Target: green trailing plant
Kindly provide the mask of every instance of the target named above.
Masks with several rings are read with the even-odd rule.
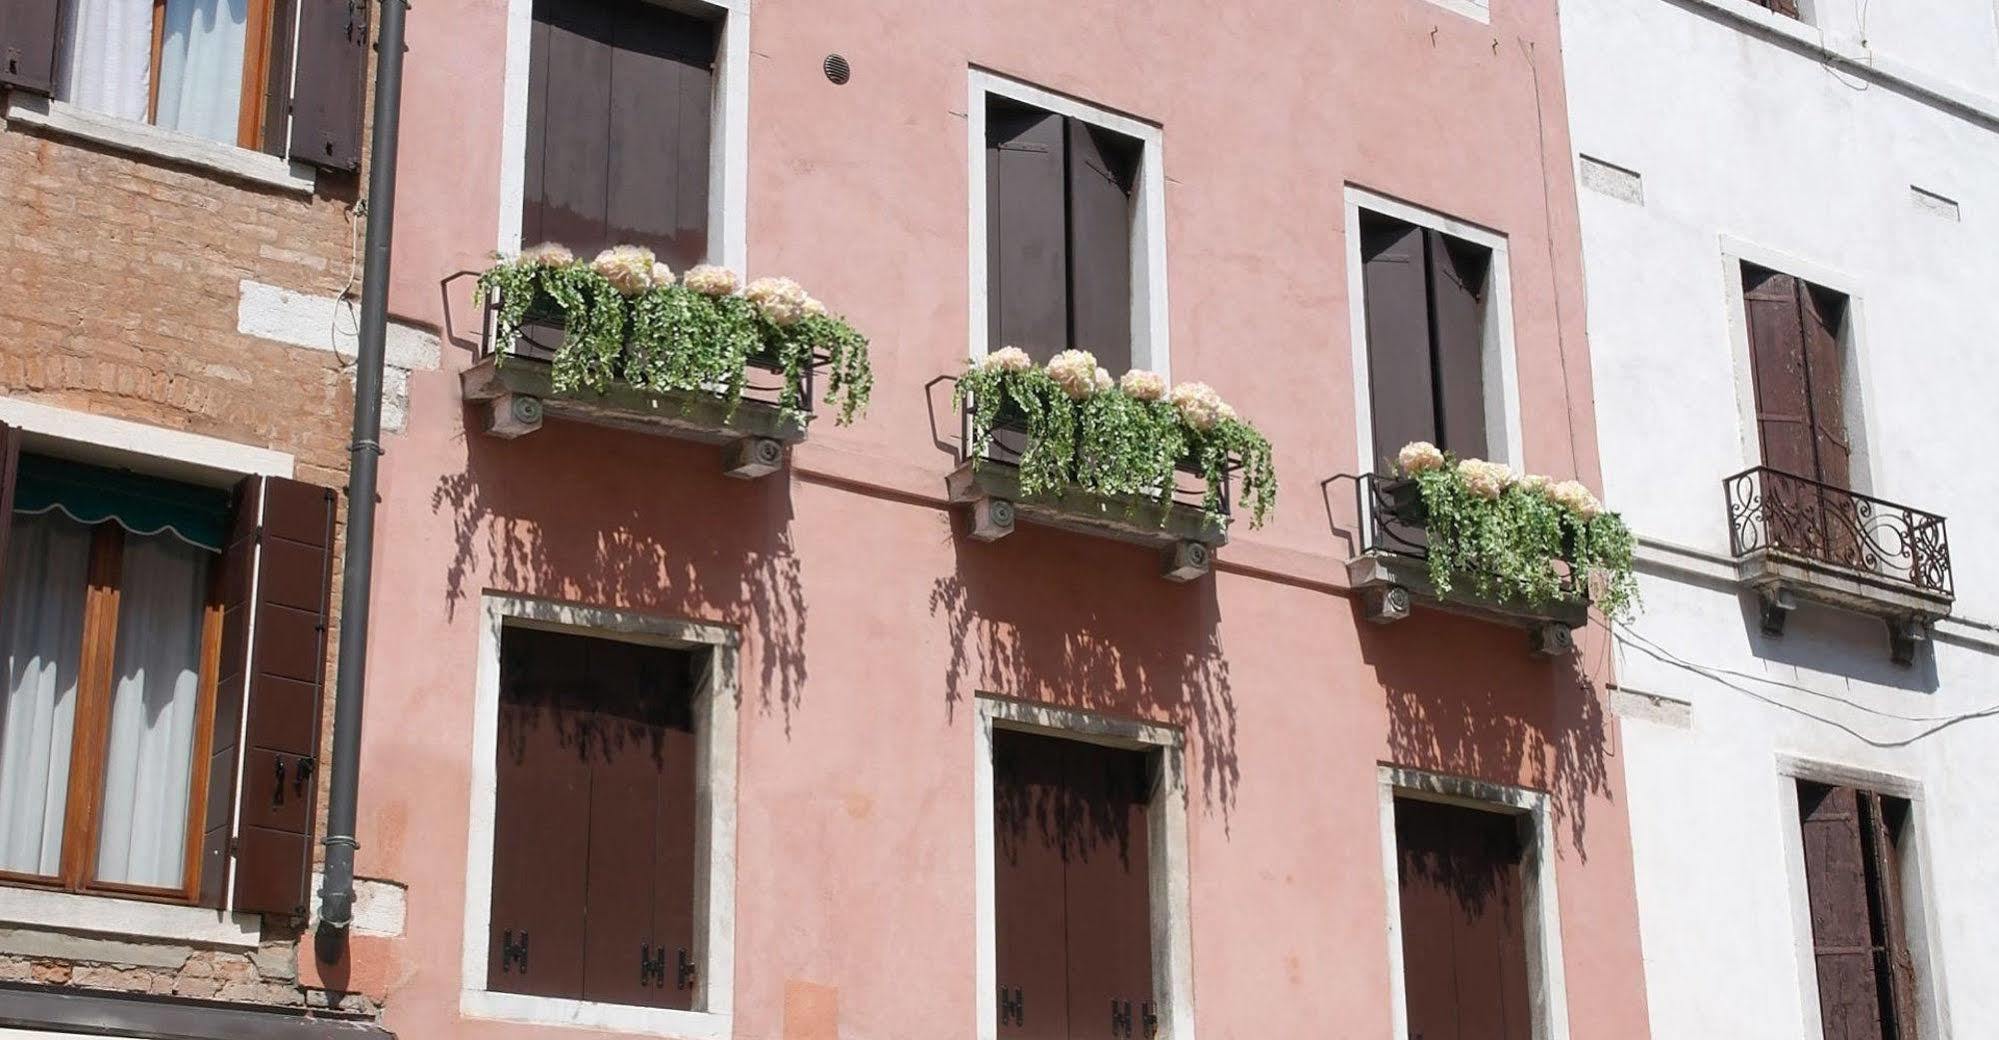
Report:
[[[1592,603],[1612,620],[1628,619],[1638,608],[1638,591],[1633,569],[1634,537],[1618,515],[1603,509],[1582,485],[1536,477],[1516,478],[1505,467],[1477,460],[1460,461],[1422,443],[1404,450],[1405,461],[1414,449],[1427,449],[1433,460],[1402,468],[1417,490],[1416,506],[1397,518],[1425,527],[1429,577],[1441,594],[1462,583],[1483,598],[1520,601],[1537,607],[1551,603]]]
[[[873,382],[867,339],[843,318],[826,313],[791,283],[781,280],[753,283],[744,293],[733,292],[733,278],[702,283],[703,292],[680,283],[648,284],[625,293],[595,264],[528,255],[496,263],[478,278],[479,303],[497,302],[495,333],[501,343],[511,343],[527,324],[546,321],[560,325],[564,337],[551,362],[551,381],[557,392],[605,392],[616,382],[647,392],[713,393],[729,402],[731,414],[743,397],[751,364],[771,369],[780,375],[778,407],[788,416],[802,416],[807,409],[806,377],[816,364],[824,382],[822,402],[835,406],[835,421],[845,426],[866,408]],[[766,285],[776,286],[770,298],[759,295]]]
[[[1018,427],[1028,438],[1018,463],[1022,493],[1033,497],[1075,488],[1094,493],[1162,501],[1172,494],[1176,472],[1184,468],[1201,476],[1206,486],[1203,508],[1212,517],[1224,516],[1226,483],[1233,474],[1252,526],[1260,526],[1274,506],[1277,490],[1270,444],[1252,425],[1236,417],[1204,385],[1188,384],[1166,395],[1161,384],[1143,395],[1110,383],[1087,354],[1067,351],[1046,367],[1033,367],[1024,354],[1009,349],[972,365],[955,382],[954,403],[967,411],[970,429],[967,449],[976,466],[985,463],[997,431]],[[1058,377],[1069,354],[1076,372],[1096,374],[1086,388],[1072,380],[1073,394]],[[1204,421],[1199,426],[1187,419],[1190,410]],[[1193,399],[1186,407],[1176,399]]]

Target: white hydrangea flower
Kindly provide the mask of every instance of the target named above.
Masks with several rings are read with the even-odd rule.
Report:
[[[1097,393],[1103,393],[1109,391],[1116,385],[1109,373],[1104,367],[1099,366],[1095,369],[1093,391]]]
[[[668,265],[656,261],[650,268],[650,282],[653,287],[661,287],[671,285],[675,282],[675,275]]]
[[[1428,441],[1416,441],[1403,446],[1398,453],[1397,460],[1398,468],[1403,474],[1412,476],[1425,472],[1441,469],[1446,461],[1442,451]]]
[[[806,303],[809,297],[797,283],[788,278],[767,277],[751,281],[743,292],[744,297],[757,307],[764,316],[774,324],[781,326],[793,325],[804,316]]]
[[[544,242],[522,250],[517,259],[522,263],[547,267],[566,266],[575,262],[575,256],[571,250],[559,244],[551,242]]]
[[[1221,401],[1217,410],[1218,422],[1231,422],[1238,420],[1238,415],[1234,407],[1225,401]]]
[[[651,250],[641,246],[621,245],[608,248],[598,254],[591,262],[592,269],[609,281],[617,291],[626,296],[638,295],[650,287],[655,258]]]
[[[722,266],[704,264],[692,268],[684,274],[683,285],[689,290],[702,295],[717,297],[728,295],[736,291],[739,281],[734,271]]]
[[[1138,400],[1150,402],[1158,401],[1166,397],[1167,385],[1163,377],[1149,370],[1134,369],[1125,373],[1119,380],[1119,386],[1126,395]]]
[[[1547,492],[1549,498],[1556,503],[1567,508],[1585,520],[1592,520],[1604,511],[1600,502],[1586,486],[1576,481],[1568,480],[1553,484]]]
[[[985,369],[1013,373],[1020,373],[1030,370],[1033,366],[1032,358],[1023,350],[1009,346],[988,354],[982,360],[979,366]]]
[[[801,308],[804,315],[814,317],[823,317],[828,314],[828,310],[822,302],[813,297],[807,296]]]
[[[1468,488],[1477,496],[1489,500],[1497,500],[1516,479],[1515,471],[1503,464],[1477,459],[1467,459],[1458,463],[1457,472]]]
[[[1187,382],[1175,386],[1171,392],[1170,399],[1186,423],[1196,430],[1205,432],[1213,429],[1224,417],[1223,410],[1228,407],[1216,391],[1206,384],[1198,382]]]
[[[1046,365],[1046,372],[1068,396],[1075,400],[1083,400],[1097,391],[1096,374],[1099,369],[1093,354],[1082,350],[1065,350],[1055,355]]]
[[[1548,477],[1537,474],[1530,474],[1520,477],[1516,483],[1522,490],[1547,497],[1553,482]]]

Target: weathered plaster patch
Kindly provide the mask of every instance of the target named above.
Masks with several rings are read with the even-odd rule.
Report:
[[[1637,205],[1644,205],[1642,177],[1639,173],[1582,154],[1579,158],[1580,183],[1585,187],[1604,195]]]
[[[350,361],[358,356],[359,313],[354,300],[301,293],[244,279],[239,285],[238,332],[311,350],[329,351]],[[439,337],[412,327],[390,323],[386,332],[382,422],[385,430],[401,431],[407,422],[409,372],[436,370],[442,357]],[[354,374],[351,366],[346,373],[351,380]]]

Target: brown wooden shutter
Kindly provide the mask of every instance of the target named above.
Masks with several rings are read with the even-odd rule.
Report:
[[[993,99],[988,103],[987,198],[989,347],[1016,346],[1043,363],[1068,345],[1068,270],[1063,117]]]
[[[353,171],[360,163],[370,36],[368,0],[298,0],[298,27],[289,157],[331,170]]]
[[[259,524],[262,516],[264,479],[252,476],[239,482],[234,491],[230,530],[221,555],[218,580],[223,613],[223,629],[219,657],[207,798],[203,821],[200,898],[204,906],[224,907],[229,891],[230,846],[234,832],[234,808],[238,799],[237,764],[241,749],[241,727],[248,688],[249,649],[248,636],[253,607]]]
[[[1889,981],[1884,997],[1886,1035],[1905,1040],[1915,1040],[1918,1034],[1920,1012],[1913,959],[1909,948],[1903,885],[1900,837],[1906,824],[1909,805],[1904,800],[1862,791],[1859,802],[1868,850],[1870,897],[1874,927],[1877,977]]]
[[[1436,420],[1423,235],[1421,229],[1405,223],[1364,215],[1361,222],[1364,304],[1366,320],[1374,460],[1385,465],[1405,444],[1415,441],[1439,442],[1440,435]]]
[[[676,271],[698,264],[706,257],[712,84],[717,38],[715,23],[638,0],[623,0],[610,5],[615,36],[609,41],[607,148],[602,159],[607,187],[605,222],[608,236],[618,242],[647,246]]]
[[[63,0],[0,0],[0,83],[25,91],[46,95],[53,94],[55,60]]]
[[[1750,344],[1759,436],[1764,465],[1794,475],[1816,479],[1804,337],[1799,310],[1799,286],[1793,277],[1747,264],[1743,266],[1745,312]]]
[[[1070,1037],[1082,1038],[1143,1037],[1142,1018],[1153,1010],[1148,805],[1150,794],[1149,762],[1146,753],[1071,741],[1066,748],[1068,799],[1075,806],[1065,872]]]
[[[1068,759],[1063,742],[1049,737],[995,729],[993,736],[996,944],[996,970],[1000,1009],[999,1034],[1009,1040],[1065,1040],[1069,1038],[1067,907],[1064,894],[1066,836],[1078,825],[1067,787]]]
[[[1395,806],[1399,898],[1406,1006],[1411,1040],[1470,1037],[1486,1040],[1528,1040],[1533,1035],[1524,915],[1524,881],[1517,819],[1509,815],[1412,799],[1398,799]]]
[[[1866,856],[1857,794],[1853,789],[1802,782],[1798,785],[1808,896],[1824,1035],[1829,1040],[1893,1040],[1883,1027],[1870,922]]]
[[[1817,480],[1843,490],[1851,487],[1850,459],[1851,449],[1845,415],[1843,360],[1838,334],[1844,322],[1847,303],[1845,296],[1820,287],[1799,281],[1800,302],[1803,318],[1806,370],[1810,388],[1810,420]]]
[[[1486,388],[1484,382],[1484,292],[1491,260],[1490,251],[1431,230],[1425,230],[1439,427],[1437,444],[1464,457],[1487,458],[1489,451],[1486,422]]]
[[[244,735],[233,906],[236,910],[302,916],[307,912],[314,829],[321,713],[324,688],[337,493],[332,490],[272,476],[263,480],[261,523],[257,539],[254,611],[249,623]]]
[[[293,46],[298,14],[298,4],[309,0],[273,0],[269,44],[270,50],[262,108],[262,123],[257,140],[261,150],[269,154],[282,156],[288,153],[293,67]]]
[[[694,690],[692,665],[707,661],[655,652],[641,675],[642,687],[660,708],[657,714],[660,745],[655,780],[658,792],[653,876],[655,880],[652,944],[666,966],[657,989],[658,1005],[686,1009],[694,1007],[709,969],[696,916],[701,865],[698,859],[699,809],[699,739],[692,699]],[[679,969],[683,950],[694,975],[684,979]]]
[[[591,0],[539,0],[534,5],[530,63],[530,104],[523,214],[525,240],[559,242],[586,256],[615,243],[606,223],[608,204],[609,123],[612,19],[608,6]]]
[[[585,890],[583,999],[614,1004],[658,1004],[660,989],[645,972],[640,953],[656,956],[653,946],[655,868],[659,837],[657,833],[659,778],[664,749],[656,702],[650,703],[639,683],[639,646],[601,639],[589,641],[577,689],[591,710],[579,713],[590,766],[588,803],[582,808],[589,828]]]
[[[1132,348],[1132,224],[1131,197],[1139,160],[1136,141],[1065,116],[1066,176],[1068,191],[1068,251],[1070,274],[1070,345],[1094,352],[1100,364],[1116,376],[1131,368]]]
[[[588,858],[591,743],[587,736],[596,723],[574,688],[588,666],[588,642],[580,637],[510,626],[503,630],[487,980],[490,990],[576,999],[583,995],[586,875]]]

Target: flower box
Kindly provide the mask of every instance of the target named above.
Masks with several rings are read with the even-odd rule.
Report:
[[[1268,442],[1203,384],[1184,384],[1169,391],[1157,375],[1135,371],[1115,383],[1086,351],[1064,351],[1039,368],[1022,352],[1008,347],[975,364],[958,379],[954,396],[964,411],[965,432],[959,465],[946,480],[950,500],[972,507],[972,537],[990,541],[1009,535],[1018,520],[1164,549],[1164,576],[1185,582],[1209,571],[1214,550],[1227,542],[1232,478],[1238,477],[1252,525],[1260,524],[1274,503],[1275,487]],[[1183,489],[1181,478],[1190,474],[1201,484],[1198,490]]]
[[[825,374],[825,403],[837,405],[836,422],[846,423],[864,406],[872,383],[865,338],[786,279],[761,279],[738,291],[733,272],[700,266],[678,281],[643,248],[615,247],[584,264],[557,247],[539,246],[489,269],[478,281],[486,311],[479,360],[460,377],[463,396],[484,406],[483,431],[503,438],[523,437],[551,417],[725,445],[727,473],[743,478],[765,475],[783,466],[786,446],[803,439],[813,414],[815,372]]]

